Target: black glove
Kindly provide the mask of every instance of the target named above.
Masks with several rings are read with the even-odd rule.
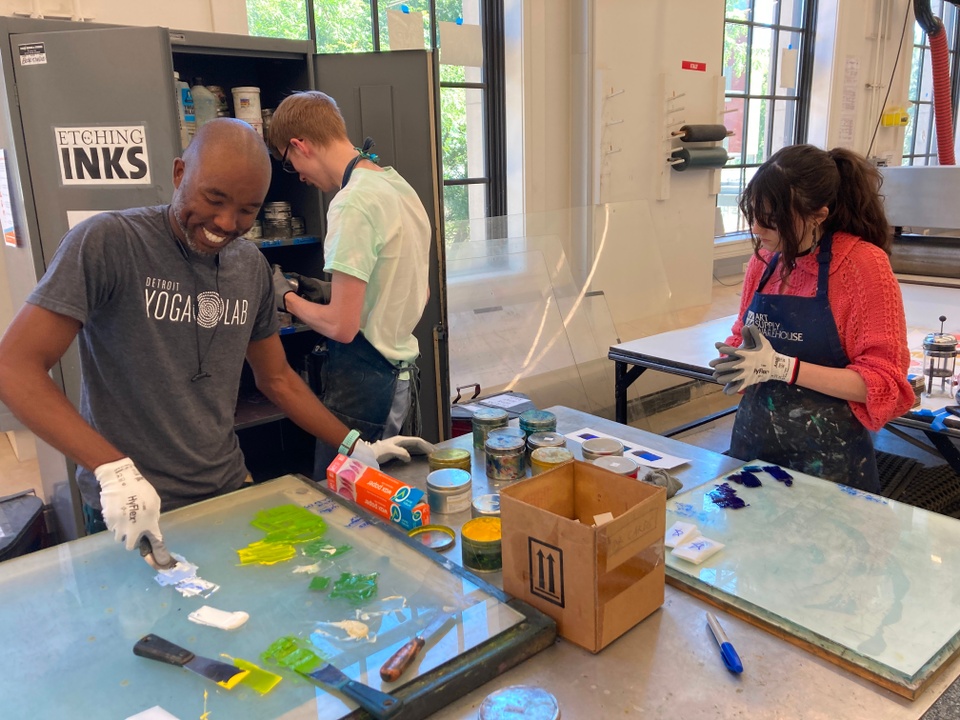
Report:
[[[296,282],[298,295],[312,302],[323,304],[329,304],[331,296],[331,282],[295,273],[288,273],[286,274]]]

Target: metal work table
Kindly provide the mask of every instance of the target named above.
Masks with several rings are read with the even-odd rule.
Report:
[[[618,422],[625,423],[627,419],[627,393],[630,386],[644,372],[649,369],[707,382],[715,382],[708,362],[717,356],[714,344],[728,337],[736,315],[731,315],[689,327],[650,336],[609,347],[608,358],[615,362],[615,417]],[[902,283],[901,287],[908,327],[940,327],[936,317],[952,308],[960,306],[960,288]],[[948,417],[943,430],[931,430],[929,418],[924,419],[909,412],[887,424],[887,428],[903,438],[903,427],[922,431],[955,471],[960,473],[960,453],[954,441],[960,439],[960,419]],[[734,412],[735,407],[712,414],[679,428],[675,432],[702,425]],[[933,400],[924,397],[922,408],[936,411],[953,402],[947,399]]]
[[[907,701],[747,623],[719,611],[718,616],[739,653],[746,669],[739,677],[726,671],[716,644],[705,624],[705,612],[712,607],[668,584],[663,607],[596,655],[559,638],[556,644],[486,684],[431,717],[441,720],[473,720],[485,696],[505,686],[523,684],[541,687],[557,696],[563,718],[640,717],[681,717],[689,720],[742,717],[769,718],[869,718],[873,720],[919,718],[960,673],[960,661],[953,661],[916,701]],[[693,461],[675,470],[686,490],[709,481],[741,464],[731,458],[564,407],[550,407],[558,419],[558,432],[565,433],[587,427]],[[472,449],[472,436],[465,435],[441,444],[473,450],[474,495],[498,489],[485,477],[483,452]],[[426,461],[420,457],[408,465],[390,464],[385,471],[409,483],[425,488]],[[458,528],[471,517],[468,513],[432,516],[432,521]],[[443,553],[453,562],[461,563],[460,546]],[[487,582],[502,587],[500,573],[485,575]],[[571,441],[568,446],[579,459],[579,446]]]

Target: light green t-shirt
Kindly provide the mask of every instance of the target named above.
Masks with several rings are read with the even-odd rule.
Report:
[[[330,204],[327,215],[328,227],[324,243],[325,272],[338,271],[365,281],[367,285],[360,320],[360,329],[368,341],[389,360],[412,362],[419,356],[418,343],[412,332],[422,316],[428,296],[429,253],[431,237],[429,218],[416,192],[393,168],[387,167],[381,171],[361,168],[355,169],[346,187],[339,191]]]

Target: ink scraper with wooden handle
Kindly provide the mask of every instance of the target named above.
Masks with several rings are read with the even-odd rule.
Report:
[[[437,617],[411,640],[398,649],[383,665],[380,670],[380,677],[387,682],[395,682],[409,666],[425,645],[429,641],[443,629],[452,618],[451,614],[441,612]]]

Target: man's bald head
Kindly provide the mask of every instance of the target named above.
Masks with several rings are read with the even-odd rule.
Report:
[[[182,156],[184,161],[188,166],[198,161],[202,162],[210,158],[221,154],[238,162],[243,161],[255,168],[259,166],[268,176],[271,171],[269,153],[262,138],[250,124],[233,118],[217,118],[206,123],[199,129]]]

